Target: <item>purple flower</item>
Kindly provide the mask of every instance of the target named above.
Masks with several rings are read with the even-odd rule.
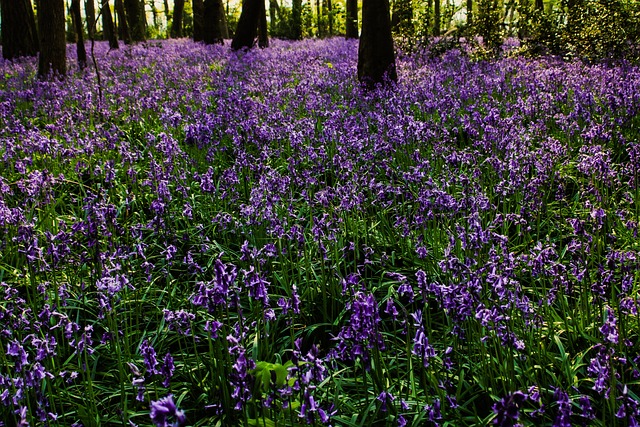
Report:
[[[496,416],[493,421],[493,424],[503,427],[510,427],[515,425],[519,418],[520,414],[520,410],[523,404],[527,400],[527,395],[520,391],[517,391],[503,398],[498,402],[493,405],[492,409]]]
[[[182,410],[178,409],[173,399],[173,395],[169,394],[169,395],[157,401],[152,401],[151,403],[150,416],[153,423],[158,427],[178,427],[186,422],[186,416]]]

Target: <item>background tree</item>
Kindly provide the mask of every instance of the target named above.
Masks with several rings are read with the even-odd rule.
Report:
[[[260,13],[260,0],[244,0],[242,4],[242,11],[238,22],[237,29],[231,44],[232,49],[237,50],[245,48],[248,49],[252,48],[257,36]]]
[[[346,38],[358,38],[358,0],[346,0],[346,15],[345,30]]]
[[[146,20],[144,14],[144,9],[140,0],[124,0],[124,4],[126,13],[126,18],[130,33],[131,40],[135,42],[144,41],[146,37],[145,36]]]
[[[182,37],[183,16],[184,8],[184,0],[174,0],[173,18],[171,26],[171,37],[178,38]]]
[[[260,12],[258,30],[258,46],[261,48],[265,48],[269,46],[268,33],[265,0],[259,0],[260,8]]]
[[[434,18],[433,35],[437,37],[440,36],[440,32],[441,12],[441,0],[435,0],[434,3]]]
[[[103,39],[108,40],[109,42],[110,49],[119,49],[118,39],[114,25],[111,11],[110,6],[108,0],[102,0],[101,9],[103,28]]]
[[[38,76],[42,79],[46,79],[53,73],[59,76],[64,76],[66,73],[66,50],[65,27],[65,9],[64,0],[40,0],[38,10],[38,29],[40,44],[40,51],[38,69]]]
[[[291,35],[292,39],[297,40],[301,40],[303,36],[302,25],[302,0],[292,0],[292,5],[291,28]]]
[[[96,13],[95,10],[95,5],[94,0],[85,0],[85,14],[87,22],[87,34],[89,39],[91,40],[95,39]]]
[[[395,0],[393,4],[391,23],[392,29],[392,33],[405,37],[413,37],[413,6],[411,0]]]
[[[229,32],[227,20],[227,14],[222,0],[220,0],[219,3],[220,13],[219,11],[220,20],[220,24],[221,28],[222,36],[225,40],[229,38]],[[227,3],[227,8],[228,6],[228,1]]]
[[[205,44],[224,44],[221,25],[223,17],[221,14],[222,8],[221,9],[222,0],[204,0],[204,40]]]
[[[123,0],[115,0],[115,5],[116,13],[118,21],[118,31],[120,39],[124,41],[126,44],[130,44],[132,41],[127,20],[125,9],[124,5]]]
[[[2,24],[1,29],[3,59],[13,59],[22,56],[35,56],[38,52],[38,38],[34,13],[30,0],[0,0],[0,17]]]
[[[377,84],[393,81],[397,81],[394,50],[390,19],[389,0],[363,0],[362,11],[362,30],[359,43],[357,71],[359,81],[367,87],[371,88]]]
[[[71,5],[71,11],[72,21],[74,28],[76,36],[76,45],[78,65],[81,69],[85,68],[87,63],[87,58],[86,49],[84,43],[84,35],[80,2],[80,0],[72,0]]]
[[[468,30],[469,33],[471,33],[473,25],[473,0],[466,0],[466,23]]]
[[[204,16],[205,12],[204,4],[203,0],[193,0],[193,38],[195,42],[202,41],[204,40],[205,28],[205,20]]]

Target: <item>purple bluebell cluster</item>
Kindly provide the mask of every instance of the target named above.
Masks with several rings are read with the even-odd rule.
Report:
[[[639,264],[640,178],[640,69],[634,64],[593,65],[553,58],[504,57],[494,61],[476,61],[465,51],[451,50],[439,56],[420,51],[398,55],[398,87],[363,91],[356,82],[357,41],[332,39],[291,42],[274,40],[272,48],[238,54],[225,48],[175,40],[140,44],[112,52],[98,42],[95,52],[101,80],[91,68],[60,81],[38,82],[32,59],[0,63],[0,419],[7,425],[87,425],[91,423],[158,426],[197,425],[637,425],[640,420]]]

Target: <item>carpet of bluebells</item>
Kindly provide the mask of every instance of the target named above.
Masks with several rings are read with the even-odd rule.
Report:
[[[640,238],[640,68],[629,64],[602,66],[551,58],[506,57],[493,61],[474,61],[463,51],[398,55],[399,86],[365,93],[356,82],[357,41],[331,40],[290,43],[276,40],[269,49],[234,54],[227,46],[205,46],[184,40],[146,43],[109,52],[101,42],[95,46],[95,66],[76,72],[73,46],[69,46],[70,75],[63,81],[38,82],[35,59],[0,64],[0,426],[68,426],[288,426],[569,425],[626,426],[640,423]]]

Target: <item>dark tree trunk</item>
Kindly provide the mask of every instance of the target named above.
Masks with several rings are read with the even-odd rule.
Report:
[[[39,2],[38,15],[38,30],[40,42],[40,52],[38,70],[38,75],[40,79],[47,79],[52,73],[63,77],[66,73],[66,51],[65,28],[65,9],[64,0],[47,0]]]
[[[96,20],[95,5],[94,0],[85,0],[85,12],[87,23],[87,30],[88,38],[91,40],[95,39],[95,32]]]
[[[204,0],[204,21],[205,25],[204,34],[204,40],[205,44],[222,44],[224,43],[222,34],[221,23],[222,18],[220,14],[221,10],[221,0]]]
[[[137,42],[145,40],[145,23],[143,10],[141,10],[141,4],[139,0],[124,0],[127,22],[129,28],[132,41]]]
[[[231,44],[231,48],[234,50],[244,49],[243,48],[249,49],[253,47],[257,34],[260,15],[260,0],[244,0],[242,6],[242,11],[238,23],[236,32]]]
[[[101,11],[102,15],[103,31],[103,39],[108,40],[109,42],[110,49],[119,49],[118,38],[114,26],[113,19],[111,11],[108,0],[102,0]]]
[[[327,0],[327,7],[328,27],[328,31],[329,37],[333,35],[334,24],[333,9],[332,0]]]
[[[302,0],[292,0],[292,22],[291,33],[293,39],[298,40],[302,40]]]
[[[184,4],[184,0],[174,0],[174,7],[172,24],[171,29],[171,37],[176,38],[180,38],[183,36],[182,31],[183,20]]]
[[[322,19],[322,11],[321,7],[320,0],[316,0],[316,5],[317,25],[317,37],[322,37],[324,32],[322,26],[321,17]]]
[[[71,7],[71,12],[72,20],[76,36],[77,59],[79,68],[82,69],[86,67],[87,62],[87,58],[86,49],[84,43],[84,39],[82,19],[81,13],[80,0],[72,0]]]
[[[435,0],[434,7],[434,20],[433,35],[437,37],[438,36],[440,36],[440,22],[441,20],[440,5],[441,0]]]
[[[467,21],[467,26],[470,30],[473,26],[473,0],[466,0]]]
[[[266,11],[265,0],[259,0],[260,6],[260,11],[258,31],[258,46],[261,48],[265,48],[269,46],[268,31],[267,26]]]
[[[192,4],[193,10],[193,38],[195,42],[202,41],[204,40],[205,27],[204,10],[204,5],[203,0],[193,0]]]
[[[151,10],[153,19],[153,23],[156,28],[160,27],[159,26],[158,13],[158,11],[155,5],[155,0],[151,0],[149,3]],[[144,11],[144,6],[142,10],[143,16],[145,16],[146,15]],[[146,29],[146,24],[145,27]]]
[[[362,10],[362,31],[359,43],[357,71],[359,80],[366,88],[373,88],[376,84],[397,81],[394,48],[391,30],[389,4],[389,0],[364,0]]]
[[[220,17],[220,24],[222,36],[225,40],[229,38],[229,32],[227,22],[227,14],[223,3],[222,0],[219,1],[220,13],[219,11]],[[228,2],[227,5],[228,7]]]
[[[270,0],[269,5],[270,28],[270,30],[272,34],[276,32],[277,30],[277,15],[279,7],[277,0]]]
[[[358,38],[358,0],[346,0],[346,38]]]
[[[120,39],[124,41],[126,45],[131,43],[131,37],[128,24],[124,6],[123,0],[115,0],[115,5],[118,21],[118,31]]]
[[[535,0],[535,5],[537,10],[542,11],[544,11],[544,5],[543,0]]]
[[[163,0],[164,11],[165,19],[167,27],[168,28],[169,23],[171,19],[171,15],[170,13],[168,0]]]
[[[0,17],[2,24],[1,29],[3,59],[13,59],[22,56],[35,56],[38,52],[38,37],[33,9],[29,0],[0,0]]]
[[[395,0],[393,5],[392,18],[391,17],[392,32],[402,36],[409,37],[413,35],[413,9],[411,0]]]

